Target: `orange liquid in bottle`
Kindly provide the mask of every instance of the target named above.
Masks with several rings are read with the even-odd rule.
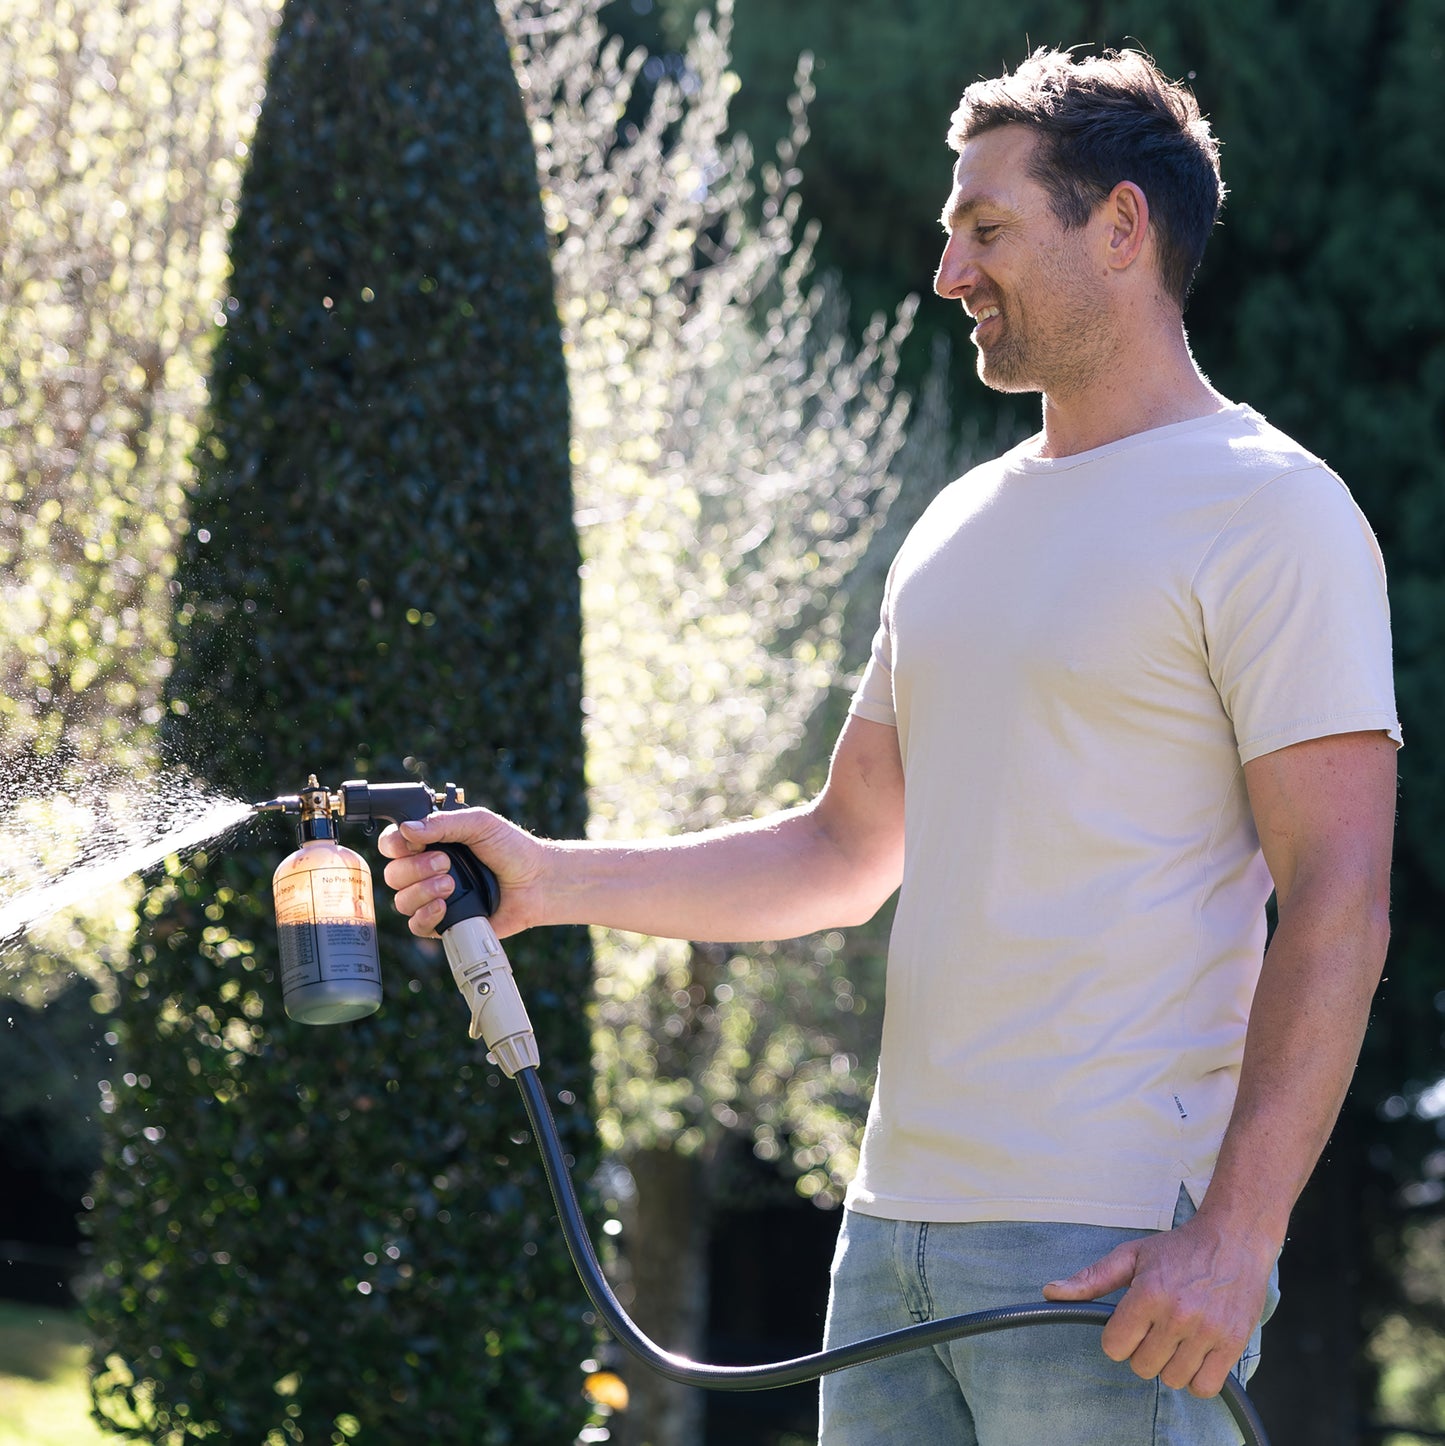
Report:
[[[281,862],[272,879],[280,943],[284,1006],[289,1017],[310,1025],[346,1022],[372,1014],[380,1007],[382,996],[371,873],[363,857],[328,838],[312,838]]]

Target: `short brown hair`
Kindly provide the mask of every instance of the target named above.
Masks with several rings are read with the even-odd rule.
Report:
[[[1162,281],[1182,310],[1224,198],[1216,140],[1192,93],[1183,84],[1167,80],[1148,55],[1130,49],[1078,57],[1072,52],[1039,48],[1011,74],[970,84],[951,120],[948,142],[957,151],[973,136],[1004,125],[1021,123],[1039,133],[1030,172],[1047,189],[1053,213],[1064,226],[1080,227],[1119,182],[1138,184],[1149,203]]]

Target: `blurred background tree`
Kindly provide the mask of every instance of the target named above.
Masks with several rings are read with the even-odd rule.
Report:
[[[157,732],[172,655],[169,585],[226,267],[227,237],[260,96],[264,56],[278,0],[247,0],[217,8],[156,0],[121,7],[6,0],[0,31],[0,192],[7,216],[0,232],[0,895],[9,896],[108,847],[149,837],[168,812],[165,794],[144,781],[157,765]],[[136,925],[138,880],[64,909],[19,940],[1,941],[0,994],[12,1056],[0,1094],[0,1158],[10,1163],[0,1193],[0,1238],[74,1250],[74,1212],[98,1157],[98,1078],[109,1072],[104,1010],[114,998],[113,969],[124,962]],[[0,1277],[0,1289],[35,1290],[38,1276],[21,1262]],[[50,1268],[43,1289],[64,1294]]]
[[[345,777],[453,779],[536,829],[566,835],[583,829],[578,557],[570,491],[566,378],[530,141],[496,10],[384,0],[294,0],[283,13],[236,220],[207,420],[173,584],[176,663],[167,684],[171,744],[210,785],[251,800],[297,789],[313,769],[334,788]],[[542,1446],[573,1438],[589,1419],[581,1368],[594,1341],[514,1092],[467,1037],[467,1018],[436,944],[414,941],[384,896],[378,924],[388,1000],[374,1017],[332,1030],[295,1024],[283,1015],[270,877],[287,846],[285,830],[259,828],[170,867],[147,895],[133,962],[111,1017],[123,1069],[106,1097],[106,1153],[91,1219],[99,1271],[87,1301],[99,1361],[96,1408],[121,1434],[151,1442],[462,1442]],[[510,951],[526,988],[564,1138],[585,1177],[593,1157],[584,1000],[591,968],[586,934],[576,930],[537,931]]]
[[[168,580],[173,537],[183,524],[186,459],[194,443],[211,337],[226,272],[226,239],[259,91],[261,53],[275,4],[251,2],[212,12],[157,0],[121,9],[9,0],[0,32],[0,180],[5,186],[7,223],[0,241],[0,497],[0,583],[5,611],[0,670],[0,718],[8,777],[41,760],[104,762],[126,770],[146,759],[170,659]]]
[[[582,549],[590,831],[595,837],[654,837],[766,813],[799,800],[823,762],[808,727],[834,691],[846,698],[843,624],[850,582],[896,491],[906,403],[895,387],[898,349],[913,316],[912,298],[849,342],[837,287],[810,280],[815,235],[798,231],[794,190],[810,89],[806,61],[785,110],[792,120],[757,188],[758,224],[749,222],[751,150],[724,132],[737,77],[728,69],[729,7],[695,27],[678,67],[638,95],[645,54],[610,43],[590,0],[509,6],[541,173],[573,399],[572,457]],[[698,1356],[704,1348],[711,1208],[728,1144],[746,1141],[761,1159],[782,1161],[807,1195],[836,1204],[855,1160],[855,1117],[868,1094],[874,1021],[862,1022],[867,999],[850,977],[841,936],[744,949],[598,933],[594,1043],[602,1144],[631,1174],[631,1205],[622,1239],[640,1323],[671,1349]],[[632,1402],[613,1439],[686,1444],[702,1440],[703,1396],[631,1368]]]

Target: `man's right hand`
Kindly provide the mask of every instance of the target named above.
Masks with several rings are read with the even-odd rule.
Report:
[[[430,846],[443,842],[465,844],[497,877],[500,887],[500,905],[490,921],[498,936],[504,938],[543,921],[537,905],[546,846],[542,841],[485,808],[436,811],[424,819],[386,828],[378,840],[379,851],[390,860],[384,871],[385,882],[395,893],[395,907],[408,918],[410,931],[420,937],[433,937],[446,909],[445,901],[453,888],[447,856]]]

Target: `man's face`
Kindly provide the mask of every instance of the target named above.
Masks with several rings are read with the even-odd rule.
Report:
[[[1036,141],[1028,127],[1009,125],[983,132],[965,142],[954,169],[953,188],[941,218],[948,237],[934,281],[938,295],[959,302],[974,320],[979,376],[989,386],[1004,392],[1041,391],[1059,398],[1090,382],[1101,364],[1108,317],[1104,266],[1091,259],[1092,227],[1068,230],[1052,215],[1046,190],[1027,171]]]

